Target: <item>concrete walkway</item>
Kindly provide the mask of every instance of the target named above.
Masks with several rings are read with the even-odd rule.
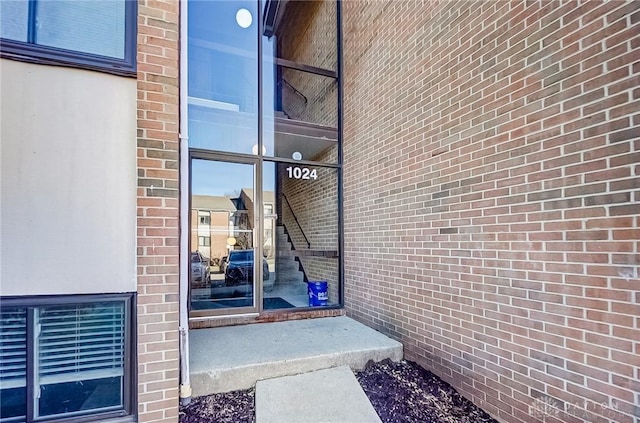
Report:
[[[349,367],[343,366],[297,375],[259,381],[256,386],[255,398],[256,414],[256,423],[377,423],[381,421]]]
[[[347,317],[324,318],[194,330],[190,330],[190,371],[193,396],[252,388],[260,380],[289,376],[342,366],[357,370],[362,369],[369,360],[380,361],[389,358],[397,362],[403,358],[402,345],[378,332]]]

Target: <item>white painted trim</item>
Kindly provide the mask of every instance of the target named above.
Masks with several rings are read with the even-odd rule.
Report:
[[[182,35],[180,39],[180,118],[180,143],[179,147],[180,167],[180,189],[179,193],[180,203],[180,249],[179,296],[180,376],[180,402],[187,405],[191,399],[189,356],[189,313],[188,309],[189,293],[189,199],[189,164],[188,123],[187,117],[188,109],[188,62],[187,58],[188,46],[187,28],[188,22],[188,12],[187,1],[180,1],[180,31]]]

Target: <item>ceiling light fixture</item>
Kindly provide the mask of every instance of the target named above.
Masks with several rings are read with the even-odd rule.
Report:
[[[251,26],[252,22],[252,16],[250,11],[245,8],[242,8],[237,11],[236,16],[236,21],[237,23],[240,27],[245,29]]]

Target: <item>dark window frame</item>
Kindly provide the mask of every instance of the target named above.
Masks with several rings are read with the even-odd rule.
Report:
[[[54,65],[99,71],[116,75],[133,77],[137,75],[136,68],[137,16],[137,2],[133,0],[123,0],[125,4],[124,51],[124,59],[42,45],[32,42],[26,42],[8,39],[0,37],[0,57],[8,59],[37,64]],[[35,22],[34,13],[30,12],[27,27],[28,33],[33,33]],[[30,10],[33,9],[33,4],[38,0],[30,0]]]
[[[268,156],[260,153],[253,154],[188,146],[189,192],[189,205],[188,210],[192,210],[192,162],[198,159],[221,162],[254,164],[257,173],[255,189],[255,204],[263,203],[262,192],[262,171],[264,163],[288,163],[300,166],[305,165],[322,168],[332,168],[337,170],[338,222],[338,304],[315,307],[299,307],[275,310],[279,313],[303,313],[313,310],[334,310],[344,308],[344,243],[343,176],[342,172],[343,162],[342,142],[343,138],[343,35],[342,0],[324,0],[336,2],[336,37],[337,61],[335,70],[327,69],[296,62],[279,57],[276,42],[276,47],[273,59],[276,71],[275,77],[280,82],[283,68],[291,69],[313,75],[334,79],[337,83],[337,162],[318,162],[310,160],[296,160],[284,157]],[[256,0],[262,13],[257,21],[257,58],[264,58],[262,36],[278,38],[274,31],[280,18],[278,10],[283,0]],[[263,97],[264,73],[263,75],[264,60],[258,59],[257,111],[258,121],[257,127],[258,151],[262,151],[264,140],[263,124],[265,103]],[[203,318],[232,317],[254,312],[228,308],[227,313],[205,314],[192,314],[195,310],[189,309],[189,318]],[[274,111],[282,111],[282,96],[280,90],[275,89]],[[257,308],[259,314],[270,314],[274,312],[263,309],[260,295]],[[262,255],[262,243],[258,242],[255,249]],[[191,227],[193,217],[189,217],[189,227]],[[255,269],[260,269],[261,265],[255,265]],[[186,90],[181,96],[187,96]],[[192,251],[190,246],[188,251]]]
[[[27,339],[26,399],[27,405],[25,423],[45,422],[50,423],[80,423],[99,422],[107,420],[120,423],[133,423],[137,421],[137,303],[136,293],[128,293],[124,294],[96,294],[56,295],[20,297],[0,297],[0,308],[25,308],[27,312],[26,330]],[[124,335],[125,345],[123,384],[123,407],[117,410],[89,413],[83,415],[71,416],[60,415],[34,418],[33,409],[35,370],[29,363],[34,363],[35,352],[33,331],[35,330],[34,319],[34,309],[38,307],[49,306],[88,304],[106,301],[122,301],[125,305],[126,315]]]

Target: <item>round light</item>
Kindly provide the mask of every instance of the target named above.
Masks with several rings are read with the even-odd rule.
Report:
[[[256,144],[254,144],[252,148],[252,153],[255,155],[259,154],[258,153],[258,145]],[[267,151],[266,146],[263,145],[262,148],[262,154],[265,155],[266,155]]]
[[[237,11],[236,16],[236,21],[238,25],[242,28],[248,28],[252,23],[252,16],[250,11],[244,8],[242,8]]]
[[[302,154],[299,152],[297,151],[292,154],[292,158],[295,160],[301,160],[302,158]]]
[[[234,246],[235,245],[237,241],[235,237],[231,237],[227,238],[227,245],[232,246]]]

